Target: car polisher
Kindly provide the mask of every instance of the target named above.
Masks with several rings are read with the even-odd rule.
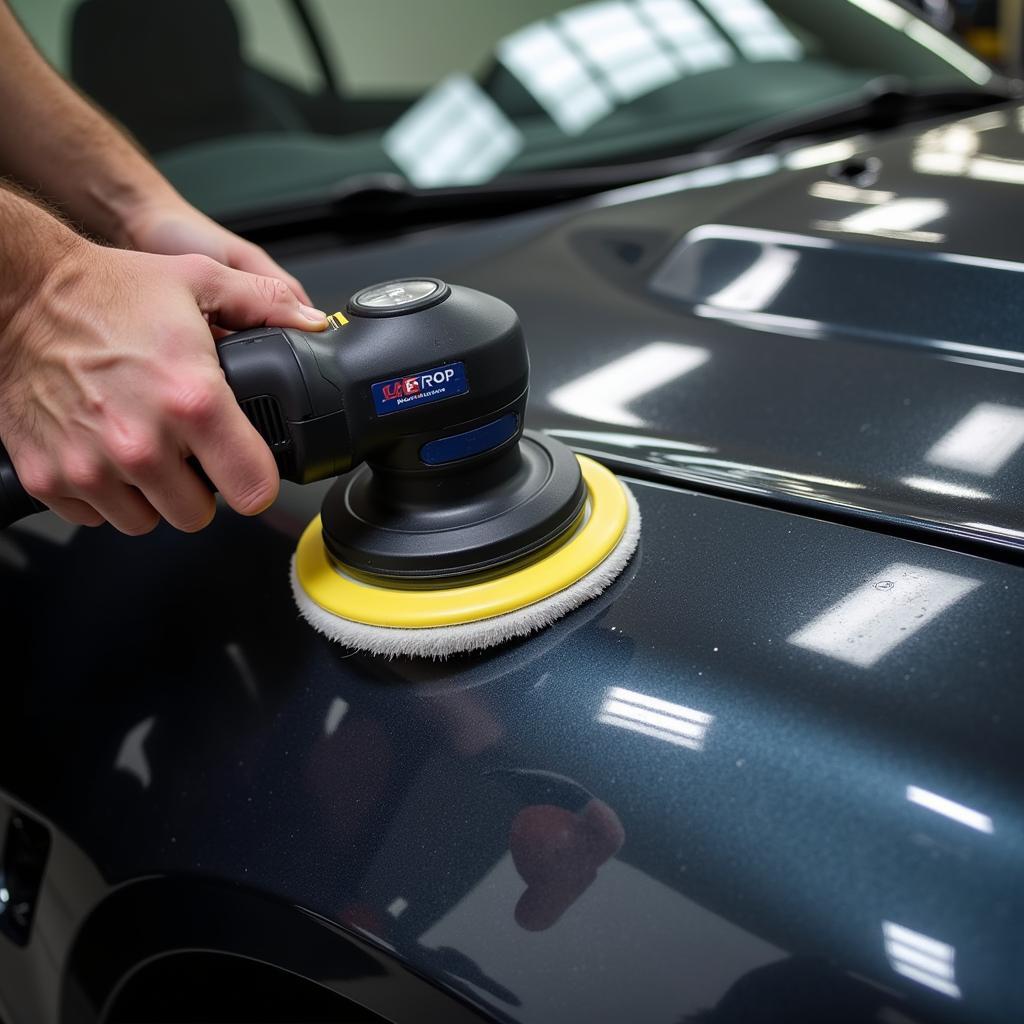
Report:
[[[429,277],[385,282],[360,290],[322,333],[267,327],[232,334],[217,345],[226,378],[241,406],[274,455],[282,479],[307,483],[343,474],[327,492],[320,514],[304,530],[291,563],[291,585],[301,615],[319,632],[350,647],[378,654],[436,657],[487,647],[539,630],[605,589],[624,569],[638,542],[640,514],[632,494],[609,470],[544,435],[522,429],[529,384],[529,359],[519,320],[508,304],[486,294]],[[0,447],[0,526],[43,508],[23,491],[5,453]]]

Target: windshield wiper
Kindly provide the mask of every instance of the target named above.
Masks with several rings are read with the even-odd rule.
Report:
[[[357,236],[395,233],[396,228],[414,229],[426,225],[487,218],[550,205],[602,191],[677,174],[761,153],[775,144],[826,138],[849,131],[876,131],[946,113],[963,113],[984,109],[1021,96],[1017,86],[999,78],[985,88],[947,87],[917,87],[900,78],[886,77],[873,80],[853,94],[702,141],[682,154],[626,163],[507,174],[480,185],[420,189],[395,172],[370,173],[345,179],[322,196],[296,200],[223,218],[230,228],[262,242],[286,235],[325,231]]]
[[[871,80],[851,95],[790,114],[756,123],[718,137],[702,145],[701,148],[732,159],[760,149],[772,143],[849,130],[876,131],[943,114],[964,113],[985,108],[1020,97],[1021,93],[1014,84],[1000,80],[986,87],[916,86],[900,77],[886,76]]]

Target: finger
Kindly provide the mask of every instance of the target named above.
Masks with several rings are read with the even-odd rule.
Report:
[[[113,468],[100,452],[86,448],[64,450],[59,463],[47,468],[41,461],[33,460],[26,465],[25,484],[49,506],[57,509],[59,514],[66,510],[73,515],[81,512],[80,505],[86,505],[123,533],[134,535],[150,532],[159,521],[159,516],[140,493],[117,478]]]
[[[115,447],[111,454],[117,466],[128,482],[136,487],[155,510],[174,527],[185,532],[197,532],[210,524],[216,509],[214,496],[186,463],[181,453],[172,445],[147,438],[137,431],[131,439]]]
[[[242,271],[283,280],[302,303],[311,307],[312,303],[308,294],[297,278],[287,272],[278,264],[261,248],[254,245],[247,244],[239,247],[238,251],[232,253],[231,266]]]
[[[292,327],[308,331],[323,330],[326,326],[326,314],[301,303],[285,282],[275,277],[251,274],[225,267],[205,257],[187,256],[191,283],[200,309],[212,324],[229,329],[241,329],[266,325]]]
[[[47,503],[49,508],[61,518],[68,522],[79,525],[93,527],[102,525],[105,521],[102,515],[84,501],[71,498],[55,498]]]
[[[204,471],[231,508],[244,515],[255,515],[269,507],[277,497],[279,478],[276,464],[270,450],[241,410],[222,375],[212,375],[208,378],[194,378],[187,391],[180,392],[171,404],[169,413],[177,425],[177,437],[200,462]]]
[[[114,481],[105,486],[102,491],[87,496],[88,503],[108,522],[122,533],[131,536],[138,536],[148,533],[154,529],[160,520],[160,515],[137,489],[121,481]]]

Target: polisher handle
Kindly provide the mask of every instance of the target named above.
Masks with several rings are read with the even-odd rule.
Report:
[[[28,494],[23,487],[5,448],[0,443],[0,530],[23,518],[46,509],[46,507]]]

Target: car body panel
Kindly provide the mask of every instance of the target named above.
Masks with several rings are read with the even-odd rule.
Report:
[[[791,234],[820,239],[806,187],[827,172],[774,160],[706,179],[678,179],[510,220],[441,230],[291,261],[317,301],[332,308],[369,281],[424,271],[498,294],[519,310],[534,362],[530,422],[624,470],[645,517],[639,553],[609,592],[528,640],[442,664],[368,658],[329,644],[298,619],[287,584],[288,557],[327,486],[287,487],[275,509],[251,521],[223,511],[209,530],[190,538],[164,528],[141,540],[31,521],[0,537],[0,604],[10,634],[1,787],[78,849],[104,882],[100,906],[144,879],[191,880],[257,894],[364,943],[494,1020],[676,1021],[714,1007],[720,1021],[798,996],[809,1020],[842,1007],[849,1020],[874,1019],[883,1005],[912,1019],[1011,1021],[1024,996],[1018,964],[1024,831],[1021,667],[1020,458],[1015,450],[990,474],[943,477],[984,496],[940,494],[905,483],[936,470],[926,453],[978,404],[1024,407],[1024,380],[1006,354],[962,361],[937,347],[823,327],[813,334],[735,317],[708,316],[650,283],[703,223],[777,230],[773,210]],[[910,130],[871,145],[885,154],[876,189],[916,146]],[[954,208],[967,254],[1005,260],[1010,242],[969,239],[969,210]],[[91,992],[69,939],[92,908],[80,907],[65,926],[68,970]],[[655,388],[618,368],[641,352]],[[929,254],[924,242],[872,239],[872,245]],[[1004,212],[1017,191],[1003,183],[985,192]],[[931,544],[895,535],[910,521]],[[282,928],[279,964],[294,965]],[[840,511],[871,530],[827,520]],[[14,962],[0,938],[0,971]],[[589,821],[581,845],[570,821]]]
[[[213,528],[185,544],[167,528],[139,542],[82,530],[63,547],[20,533],[13,542],[28,561],[5,621],[32,634],[33,666],[15,680],[19,731],[2,755],[6,784],[83,848],[111,886],[154,875],[205,877],[255,889],[349,927],[499,1016],[519,1020],[623,1020],[639,1005],[645,1020],[671,1020],[714,1005],[750,970],[808,954],[901,992],[909,1007],[995,1021],[1022,998],[1013,963],[1020,897],[1013,883],[1024,840],[1021,809],[1020,570],[1000,563],[731,501],[633,481],[645,520],[641,551],[612,591],[529,641],[441,665],[355,656],[317,636],[296,617],[287,586],[287,560],[302,518],[316,511],[316,487],[287,496],[295,514],[273,525],[223,514]],[[590,794],[612,809],[624,832],[624,845],[549,928],[535,932],[517,925],[516,906],[526,888],[509,853],[511,823],[527,805],[578,807]],[[885,921],[955,948],[956,1001],[895,973],[885,951]],[[910,785],[976,812],[969,825],[907,798]],[[481,974],[439,971],[441,949],[454,949]],[[868,607],[844,618],[833,609],[853,599]],[[48,586],[57,574],[76,580],[73,589]]]

